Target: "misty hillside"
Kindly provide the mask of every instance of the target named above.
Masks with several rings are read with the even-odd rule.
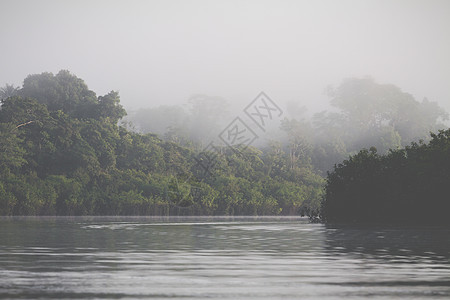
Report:
[[[231,148],[222,146],[214,150],[202,148],[209,137],[200,130],[220,128],[223,108],[227,104],[220,98],[198,97],[190,100],[192,105],[188,112],[175,105],[137,111],[130,120],[138,125],[141,133],[118,125],[126,113],[120,103],[119,94],[114,91],[99,97],[79,78],[67,71],[61,71],[57,74],[45,73],[27,76],[21,88],[8,85],[2,88],[0,159],[0,208],[3,215],[224,215],[304,214],[314,216],[318,214],[323,193],[324,175],[332,166],[365,147],[377,147],[380,153],[399,148],[413,140],[426,139],[428,132],[440,128],[447,115],[437,104],[426,100],[419,102],[393,85],[381,85],[369,78],[345,80],[339,87],[330,90],[331,104],[337,109],[316,114],[312,119],[304,118],[300,113],[298,118],[286,117],[281,121],[279,129],[285,135],[274,135],[267,143],[257,146]],[[212,168],[205,168],[205,163],[215,154]]]
[[[363,148],[375,147],[379,153],[385,153],[390,149],[397,149],[421,140],[428,141],[431,133],[447,127],[445,123],[448,119],[448,113],[435,102],[425,99],[418,101],[410,94],[391,84],[380,84],[370,77],[345,79],[338,87],[328,87],[327,92],[331,108],[308,117],[306,107],[299,107],[295,103],[288,103],[284,119],[270,132],[265,132],[263,136],[265,143],[259,143],[258,147],[263,149],[277,141],[286,152],[291,152],[301,160],[310,160],[316,171],[323,175],[339,162]],[[226,109],[231,105],[223,98],[201,95],[190,98],[186,105],[167,105],[140,109],[127,116],[126,120],[130,122],[135,131],[145,133],[158,133],[163,139],[200,149],[217,135],[231,119],[232,114]]]

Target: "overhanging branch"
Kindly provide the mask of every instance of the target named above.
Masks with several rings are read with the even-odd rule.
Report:
[[[36,121],[28,121],[30,122],[23,123],[16,126],[16,129],[21,127],[24,126],[25,126],[34,122]]]

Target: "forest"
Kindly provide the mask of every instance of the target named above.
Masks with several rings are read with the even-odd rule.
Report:
[[[370,77],[345,79],[338,87],[330,87],[327,92],[330,99],[330,109],[310,116],[305,115],[306,109],[295,103],[287,103],[290,107],[280,126],[267,133],[266,141],[236,150],[225,146],[218,149],[214,167],[206,172],[198,160],[209,140],[227,121],[227,102],[222,98],[203,95],[193,96],[185,106],[162,106],[140,109],[127,115],[116,90],[99,97],[84,81],[68,71],[62,70],[56,74],[48,73],[28,75],[20,88],[6,84],[0,91],[0,215],[304,215],[331,221],[367,218],[372,211],[374,220],[382,215],[391,220],[404,207],[411,207],[410,217],[420,208],[427,213],[440,216],[443,210],[435,211],[441,203],[444,183],[448,181],[448,163],[449,131],[443,131],[448,115],[437,103],[424,99],[420,102],[394,85],[378,83]],[[427,184],[425,188],[417,190],[420,182]]]

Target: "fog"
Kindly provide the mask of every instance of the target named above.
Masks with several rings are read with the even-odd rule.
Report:
[[[450,1],[209,1],[194,0],[182,1],[6,1],[0,3],[1,68],[0,84],[10,83],[20,86],[27,75],[47,71],[56,73],[61,69],[67,69],[86,81],[90,89],[101,95],[113,90],[120,91],[122,105],[128,110],[161,105],[185,103],[192,95],[199,94],[222,97],[237,107],[244,107],[261,91],[265,91],[276,103],[284,104],[293,100],[315,112],[325,108],[329,100],[323,90],[329,85],[337,85],[345,78],[371,75],[377,82],[394,84],[420,101],[426,97],[450,111]]]

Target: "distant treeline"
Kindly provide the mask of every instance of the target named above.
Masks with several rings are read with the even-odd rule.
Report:
[[[292,159],[311,162],[315,171],[324,176],[337,163],[357,153],[363,148],[377,147],[378,153],[387,153],[389,149],[398,149],[420,140],[429,141],[429,133],[446,128],[443,121],[448,120],[448,114],[435,102],[424,99],[419,102],[411,95],[392,84],[379,84],[369,77],[345,79],[338,87],[329,87],[326,92],[330,99],[330,110],[317,113],[311,117],[307,117],[306,109],[297,102],[288,102],[285,108],[284,119],[279,129],[264,133],[264,139],[279,142],[283,151],[291,153]],[[183,106],[162,106],[138,109],[125,118],[134,125],[136,130],[145,133],[158,133],[165,141],[172,141],[191,148],[197,148],[208,142],[230,122],[229,114],[231,106],[225,99],[203,95],[195,95]],[[259,145],[260,149],[269,145]]]
[[[196,161],[205,143],[222,128],[226,104],[223,99],[197,95],[190,100],[189,110],[169,106],[140,110],[128,118],[137,128],[121,122],[126,113],[121,105],[118,93],[113,91],[103,96],[98,96],[88,88],[84,81],[67,71],[61,71],[57,74],[47,73],[27,76],[21,88],[7,85],[0,89],[0,215],[286,215],[304,214],[313,217],[321,216],[323,220],[343,220],[369,201],[375,201],[374,192],[363,185],[351,184],[356,179],[364,181],[364,171],[373,165],[362,165],[354,170],[346,165],[359,157],[366,157],[382,170],[388,168],[387,157],[404,155],[403,161],[411,162],[408,152],[421,151],[431,145],[415,144],[405,150],[396,150],[384,156],[373,151],[356,154],[361,148],[375,146],[380,154],[387,153],[390,148],[397,149],[414,140],[427,139],[427,133],[444,127],[441,122],[447,118],[446,112],[435,103],[425,100],[419,102],[393,85],[380,85],[369,78],[345,80],[339,87],[329,90],[334,112],[323,112],[310,119],[303,117],[304,109],[294,104],[287,110],[288,116],[282,121],[280,132],[266,137],[271,140],[258,148],[250,147],[236,151],[221,147],[213,168],[206,172]],[[392,182],[403,202],[410,200],[403,191],[411,181]],[[329,175],[325,199],[325,172],[350,155],[354,155]],[[393,165],[391,177],[398,172],[412,169],[398,169]],[[365,189],[368,197],[357,201]],[[336,177],[340,171],[345,173],[340,182]],[[426,207],[428,199],[420,198]],[[386,197],[397,198],[385,192]],[[378,166],[382,160],[387,165]],[[349,212],[345,217],[341,211]]]
[[[404,149],[390,151],[384,155],[377,154],[376,149],[363,150],[336,166],[334,170],[328,175],[326,187],[326,195],[322,204],[321,215],[322,220],[326,222],[344,222],[405,223],[418,224],[423,223],[450,224],[448,213],[450,209],[450,128],[431,135],[432,139],[428,144],[423,143],[413,143]]]

